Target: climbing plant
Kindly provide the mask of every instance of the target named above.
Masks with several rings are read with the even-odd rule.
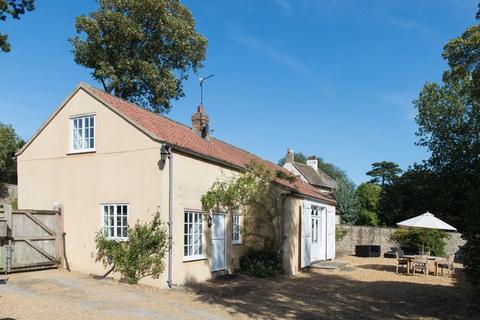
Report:
[[[241,174],[217,180],[212,186],[201,198],[202,207],[208,218],[215,211],[221,211],[231,213],[239,213],[243,214],[242,238],[249,254],[241,259],[240,271],[248,274],[262,276],[273,276],[281,273],[280,252],[280,214],[282,206],[281,201],[281,190],[275,182],[280,180],[295,181],[295,177],[279,170],[273,170],[260,163],[252,161]]]

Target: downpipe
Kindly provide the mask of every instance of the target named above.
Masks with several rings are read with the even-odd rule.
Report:
[[[161,159],[160,163],[164,166],[168,158],[168,173],[169,177],[168,182],[169,197],[168,202],[168,233],[168,276],[167,283],[169,288],[173,288],[173,272],[172,268],[173,262],[173,161],[173,155],[171,146],[163,145],[161,149]]]

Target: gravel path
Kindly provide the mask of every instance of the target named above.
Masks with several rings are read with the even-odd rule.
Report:
[[[185,288],[170,290],[137,285],[132,286],[112,280],[98,281],[80,273],[53,270],[14,274],[10,276],[7,284],[0,284],[0,319],[94,319],[244,319],[248,318],[279,319],[430,319],[480,319],[480,309],[473,302],[472,292],[464,279],[462,270],[458,270],[456,278],[447,277],[395,275],[394,259],[345,257],[340,259],[350,263],[347,267],[335,271],[319,270],[303,273],[296,277],[271,280],[254,279],[243,276],[232,276]]]

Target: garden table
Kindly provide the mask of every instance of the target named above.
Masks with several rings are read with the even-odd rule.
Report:
[[[430,261],[432,261],[434,265],[434,273],[437,277],[438,273],[438,262],[446,260],[444,257],[434,256],[427,256],[427,267],[426,274],[428,275],[430,271]],[[418,255],[404,255],[403,257],[408,260],[407,261],[407,274],[410,274],[412,263],[413,262],[415,258],[422,258],[426,256]]]

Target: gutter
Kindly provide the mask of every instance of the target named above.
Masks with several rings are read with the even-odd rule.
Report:
[[[173,203],[173,156],[172,149],[170,145],[162,145],[161,150],[161,162],[164,166],[168,158],[168,185],[169,183],[168,190],[169,195],[168,206],[168,268],[168,276],[167,283],[169,288],[172,288],[173,284],[173,272],[172,268],[173,262]]]

